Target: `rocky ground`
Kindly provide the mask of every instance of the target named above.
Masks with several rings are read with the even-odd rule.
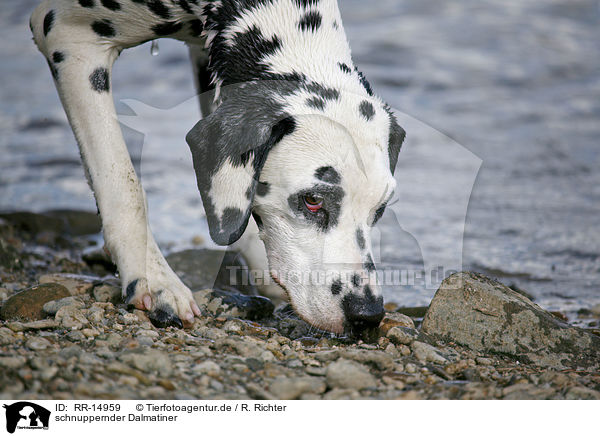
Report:
[[[447,278],[428,309],[398,310],[393,306],[370,343],[352,341],[312,329],[284,306],[276,307],[263,298],[207,289],[195,291],[196,300],[205,314],[191,329],[155,328],[143,312],[126,307],[121,301],[113,266],[93,242],[100,226],[96,217],[86,213],[63,212],[44,214],[11,214],[0,217],[0,397],[4,399],[62,399],[85,398],[112,399],[595,399],[600,399],[600,338],[598,331],[577,329],[533,304],[525,297],[486,277],[466,273]],[[169,258],[184,271],[184,279],[196,289],[215,273],[199,270],[194,277],[186,265],[200,257],[201,265],[212,265],[207,251],[189,252]],[[581,312],[583,316],[600,318],[600,307]]]

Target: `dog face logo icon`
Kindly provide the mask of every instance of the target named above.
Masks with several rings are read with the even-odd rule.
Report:
[[[4,405],[6,416],[6,428],[9,433],[14,433],[17,428],[22,429],[48,429],[50,415],[52,413],[48,410],[34,403],[22,401],[24,402],[18,402],[11,405]]]

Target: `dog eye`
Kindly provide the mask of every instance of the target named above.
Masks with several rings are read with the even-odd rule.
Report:
[[[310,212],[315,213],[319,211],[323,206],[323,199],[324,198],[308,194],[310,195],[304,195],[303,198],[305,205]]]

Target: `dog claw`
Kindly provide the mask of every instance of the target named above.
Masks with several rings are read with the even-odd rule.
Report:
[[[168,312],[162,309],[156,309],[148,314],[148,317],[154,326],[158,328],[165,328],[171,326],[177,327],[181,329],[183,328],[183,322],[178,316],[171,312]]]
[[[195,316],[201,316],[201,312],[198,306],[195,302],[192,302],[190,305],[193,313],[194,313]]]
[[[146,310],[150,310],[152,306],[152,300],[150,296],[151,295],[145,295],[143,298],[143,303],[144,307]]]

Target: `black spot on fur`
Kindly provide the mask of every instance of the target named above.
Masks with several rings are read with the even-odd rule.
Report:
[[[344,63],[338,63],[338,65],[341,71],[347,74],[351,74],[352,72],[351,68],[348,65]]]
[[[103,67],[98,67],[100,68],[96,68],[90,76],[89,79],[93,90],[100,93],[105,92],[109,92],[110,86],[109,73],[107,69]]]
[[[199,37],[201,34],[203,30],[203,25],[201,21],[202,20],[196,19],[191,21],[190,20],[189,24],[191,31],[191,36],[195,37]]]
[[[340,96],[340,92],[333,88],[329,88],[315,82],[311,82],[304,85],[303,86],[306,90],[310,92],[315,94],[325,100],[333,100],[331,101],[339,100]]]
[[[316,178],[324,182],[334,184],[339,184],[341,181],[341,177],[337,171],[331,166],[327,166],[325,167],[321,167],[316,170],[315,175]]]
[[[47,60],[48,65],[50,69],[52,76],[54,79],[54,80],[58,81],[58,78],[59,76],[57,67],[49,60]]]
[[[361,279],[359,275],[358,274],[354,274],[352,278],[352,283],[354,287],[359,287],[361,282]]]
[[[93,8],[94,6],[94,1],[92,0],[79,0],[79,4],[83,7],[89,8]]]
[[[133,298],[135,294],[136,288],[139,281],[140,280],[136,279],[128,284],[126,288],[126,297],[125,301],[126,303],[130,303]]]
[[[360,250],[364,250],[366,245],[366,243],[363,230],[360,228],[358,228],[356,232],[356,237],[358,245],[360,249]]]
[[[340,29],[339,28],[339,22],[338,24],[337,20],[333,22],[332,27],[336,30]]]
[[[334,280],[331,286],[331,293],[334,295],[338,295],[341,293],[342,289],[342,283],[340,279],[335,279],[337,280]]]
[[[63,61],[65,57],[63,53],[59,51],[55,51],[52,55],[52,59],[54,63],[59,63]]]
[[[100,0],[103,6],[113,11],[116,11],[121,9],[121,5],[117,2],[114,0]]]
[[[263,227],[263,222],[261,217],[257,213],[253,211],[252,214],[253,217],[260,231]]]
[[[178,0],[177,2],[182,9],[189,14],[194,14],[194,12],[191,8],[187,0]]]
[[[274,36],[270,39],[265,38],[256,25],[244,32],[235,34],[231,45],[219,34],[213,41],[210,48],[210,63],[209,68],[215,72],[223,81],[223,85],[245,82],[255,79],[278,80],[279,76],[272,73],[263,59],[276,53],[281,48],[281,42],[278,37]]]
[[[256,195],[262,197],[267,196],[270,191],[270,186],[268,183],[264,182],[259,182],[256,189]]]
[[[368,300],[375,300],[374,295],[370,286],[369,285],[365,285],[364,290],[365,298]]]
[[[45,16],[43,22],[43,30],[44,36],[48,36],[47,35],[51,30],[53,26],[55,17],[55,13],[54,10],[50,10]]]
[[[357,69],[356,70],[356,71],[359,77],[359,79],[363,87],[366,91],[369,96],[373,96],[374,94],[373,90],[370,84],[362,72]]]
[[[367,119],[367,121],[371,121],[375,114],[375,110],[372,104],[366,100],[360,103],[360,111],[361,115]]]
[[[302,7],[307,8],[312,6],[316,6],[319,2],[319,0],[294,0],[294,4],[295,3],[297,7]]]
[[[388,112],[390,124],[390,130],[389,137],[388,150],[390,166],[390,171],[394,174],[400,150],[406,136],[406,133],[404,129],[398,125],[396,119],[392,113],[390,108],[386,106],[385,109]]]
[[[91,26],[93,31],[100,36],[105,37],[113,37],[117,34],[110,20],[105,19],[103,20],[94,21]]]
[[[159,0],[148,0],[147,5],[150,10],[155,14],[160,17],[164,19],[170,19],[172,16],[168,8]]]
[[[324,99],[315,96],[308,99],[306,101],[307,106],[312,107],[321,111],[325,109],[326,102]]]
[[[165,36],[170,35],[177,32],[182,28],[183,24],[176,22],[166,22],[164,23],[157,24],[152,27],[152,31],[158,36]]]
[[[364,263],[364,269],[370,273],[375,271],[377,269],[376,268],[371,255],[369,253]]]
[[[384,204],[377,209],[374,215],[374,217],[372,225],[373,226],[378,222],[383,215],[387,206],[387,202],[386,204]]]
[[[298,28],[303,31],[311,31],[315,32],[320,28],[322,21],[322,17],[320,13],[315,11],[312,11],[305,14],[300,20],[298,24]]]
[[[238,222],[242,221],[245,211],[238,208],[227,207],[223,212],[221,220],[221,228],[227,229],[228,228],[235,228]],[[230,243],[232,243],[239,238],[235,234],[236,240],[233,235],[230,238]]]

